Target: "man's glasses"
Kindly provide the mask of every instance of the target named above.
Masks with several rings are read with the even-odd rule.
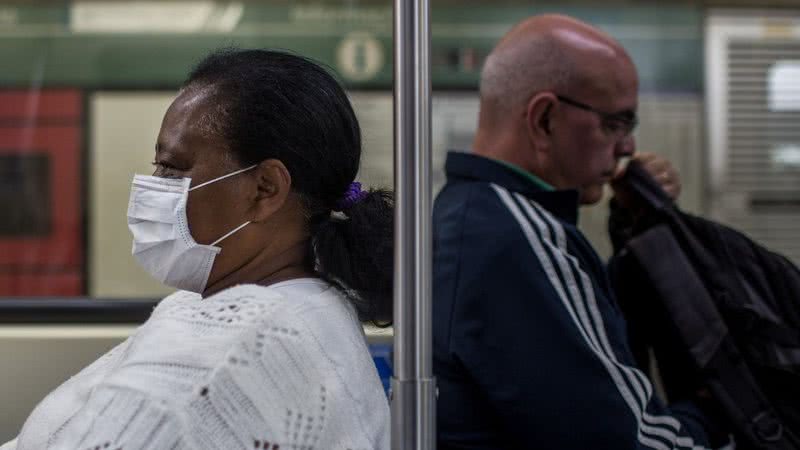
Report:
[[[638,119],[634,111],[627,111],[615,113],[609,113],[598,110],[586,104],[576,101],[564,96],[558,95],[555,97],[560,101],[568,105],[596,114],[600,118],[602,127],[608,134],[613,136],[618,139],[624,138],[630,135],[638,124]]]

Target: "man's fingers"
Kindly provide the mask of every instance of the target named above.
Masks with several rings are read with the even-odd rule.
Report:
[[[674,166],[665,158],[657,154],[649,152],[640,152],[631,157],[638,162],[641,166],[662,188],[673,200],[677,199],[680,194],[681,190],[680,176]]]
[[[671,168],[671,164],[666,159],[655,154],[650,153],[648,154],[643,154],[642,158],[636,158],[645,170],[652,174],[667,170]]]
[[[632,156],[632,160],[636,160],[643,166],[648,166],[658,161],[659,157],[657,154],[648,152],[639,152]]]

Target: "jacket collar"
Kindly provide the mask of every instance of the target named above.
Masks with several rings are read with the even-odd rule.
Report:
[[[521,194],[537,203],[563,221],[573,224],[577,224],[578,214],[579,198],[577,190],[559,190],[551,191],[547,190],[533,179],[517,171],[505,164],[480,155],[453,151],[448,153],[445,168],[448,180],[461,179],[480,181],[496,184],[508,190]]]

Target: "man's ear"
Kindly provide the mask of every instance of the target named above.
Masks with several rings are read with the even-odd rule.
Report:
[[[253,218],[253,222],[261,222],[265,221],[276,212],[283,207],[291,191],[292,185],[291,175],[286,167],[280,160],[274,159],[269,159],[261,162],[254,170],[256,178],[256,190],[253,199],[254,203],[253,207],[255,211]]]
[[[549,140],[553,129],[553,123],[552,116],[557,103],[555,95],[549,92],[542,92],[532,96],[528,103],[525,111],[525,115],[528,137],[534,142],[540,143],[545,140]]]

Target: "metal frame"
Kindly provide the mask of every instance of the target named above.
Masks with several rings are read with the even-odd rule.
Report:
[[[394,375],[392,379],[392,446],[394,450],[435,449],[435,382],[432,369],[431,300],[432,249],[431,232],[431,104],[429,0],[394,0],[394,135],[395,157],[395,243],[394,294]]]
[[[140,324],[146,321],[160,300],[152,299],[105,299],[82,297],[58,297],[10,298],[0,299],[0,325],[18,324],[37,325],[90,324]]]

